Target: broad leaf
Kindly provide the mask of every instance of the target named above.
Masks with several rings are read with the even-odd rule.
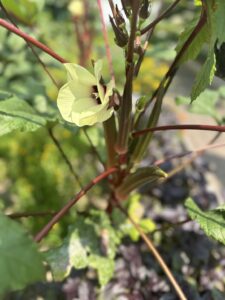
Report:
[[[114,229],[111,225],[109,218],[105,212],[97,211],[91,211],[89,217],[76,216],[76,220],[74,222],[74,226],[71,228],[68,236],[60,247],[46,252],[46,258],[51,267],[52,272],[55,280],[63,280],[70,272],[73,267],[76,269],[82,269],[88,267],[88,266],[97,269],[100,284],[105,285],[112,277],[114,270],[114,259],[119,241],[119,239]]]
[[[192,42],[192,43],[189,44],[187,49],[180,60],[180,63],[183,63],[189,60],[194,60],[199,54],[203,46],[209,40],[208,27],[206,23],[203,28],[201,30],[195,37]],[[185,29],[181,34],[179,38],[178,44],[176,47],[177,54],[179,52],[185,43],[186,42],[196,26],[199,20],[199,16],[192,21],[193,22],[188,23]]]
[[[7,217],[0,213],[0,279],[0,295],[6,292],[21,289],[27,285],[36,281],[44,279],[44,269],[41,256],[36,246],[30,237],[29,238],[23,228],[16,222],[11,220]]]
[[[8,133],[14,130],[27,131],[34,131],[45,125],[47,121],[43,117],[36,113],[34,109],[26,102],[14,96],[13,97],[0,101],[0,136]]]
[[[202,67],[200,71],[197,75],[194,85],[192,88],[191,96],[191,100],[194,101],[207,87],[212,81],[214,76],[215,70],[215,62],[216,64],[214,50],[210,52],[207,59]]]
[[[156,229],[156,225],[152,219],[144,217],[145,209],[142,203],[141,202],[141,198],[140,194],[134,194],[129,197],[128,203],[127,201],[126,206],[126,208],[129,215],[141,228],[145,233],[150,233]],[[138,241],[140,237],[140,234],[127,217],[122,214],[121,211],[115,208],[112,214],[112,217],[114,224],[117,228],[121,237],[121,238],[129,236],[130,237],[132,241]]]
[[[99,281],[101,285],[102,286],[106,285],[112,277],[113,277],[115,264],[113,259],[109,259],[109,258],[97,255],[90,255],[89,260],[89,266],[97,270]]]
[[[20,20],[28,24],[32,24],[36,17],[39,11],[43,8],[44,4],[44,0],[2,0],[2,4],[3,4],[6,10],[10,12]]]
[[[197,205],[191,198],[188,198],[185,203],[188,213],[192,220],[196,220],[207,236],[211,237],[216,240],[224,244],[225,244],[225,207],[220,207],[217,209],[215,209],[207,211],[202,211]]]

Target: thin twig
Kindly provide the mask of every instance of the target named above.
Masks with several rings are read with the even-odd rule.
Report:
[[[215,145],[209,144],[201,148],[199,148],[195,150],[188,151],[176,154],[169,156],[163,159],[158,160],[153,163],[156,166],[160,165],[168,161],[171,161],[173,159],[181,158],[185,156],[191,155],[199,153],[202,153],[206,151],[218,148],[223,147],[225,146],[225,143],[221,143],[217,144],[213,144]]]
[[[115,84],[115,79],[114,72],[113,68],[112,57],[110,49],[108,35],[105,22],[103,13],[102,4],[101,0],[97,0],[100,14],[100,16],[102,27],[103,34],[105,46],[107,59],[108,61],[109,68],[111,76],[112,79]]]
[[[161,15],[148,25],[144,28],[141,31],[141,35],[145,34],[147,32],[151,29],[155,27],[159,22],[167,16],[180,1],[181,0],[177,0],[167,8]]]
[[[53,83],[58,89],[60,87],[54,78],[49,71],[47,67],[44,63],[40,58],[36,51],[31,43],[24,39],[24,40],[27,44],[30,49],[37,60],[41,65],[44,70],[47,74]],[[0,0],[0,6],[5,15],[14,26],[19,29],[19,27],[7,11],[1,2]]]
[[[88,184],[72,199],[58,212],[56,214],[33,239],[37,242],[40,242],[48,233],[51,229],[60,219],[64,217],[67,212],[71,209],[71,207],[75,205],[92,187],[105,178],[114,173],[118,170],[115,166],[102,173],[96,177]]]
[[[8,22],[1,18],[0,19],[0,26],[1,26],[21,37],[25,40],[32,44],[46,53],[58,61],[62,63],[66,63],[67,61],[44,44],[40,42],[34,38],[27,34],[22,31],[12,24]]]
[[[194,39],[202,29],[204,26],[207,20],[207,15],[205,10],[203,6],[202,7],[201,15],[197,24],[178,53],[177,54],[172,63],[169,69],[163,78],[159,86],[154,92],[151,97],[146,104],[144,109],[140,114],[136,122],[136,126],[138,125],[142,115],[144,114],[149,106],[156,97],[156,102],[157,100],[157,96],[159,92],[161,92],[162,87],[165,83],[164,90],[164,95],[165,95],[177,71],[179,66],[179,62],[182,57],[185,53],[189,46],[193,41]]]
[[[72,164],[64,151],[60,143],[56,137],[55,136],[52,129],[50,127],[48,130],[49,135],[54,143],[68,167],[71,173],[77,182],[80,188],[81,188],[82,190],[83,186],[78,175],[75,171],[72,165]]]
[[[165,224],[164,224],[160,227],[151,232],[151,235],[153,235],[158,232],[163,232],[169,230],[169,229],[181,226],[187,223],[193,221],[189,218],[186,219],[175,223],[169,223],[169,222]]]
[[[225,132],[225,126],[215,125],[194,124],[193,124],[184,124],[180,125],[168,125],[155,127],[143,129],[143,130],[133,132],[132,135],[135,138],[148,133],[151,132],[161,131],[172,130],[195,130],[210,131]]]
[[[88,133],[87,134],[87,130],[84,128],[83,127],[83,131],[91,147],[93,152],[99,161],[102,165],[105,170],[105,164],[102,159],[100,154],[99,153],[97,149],[94,145]]]
[[[158,251],[155,247],[150,239],[143,231],[139,225],[131,218],[127,212],[120,204],[116,199],[116,205],[119,209],[130,221],[139,233],[142,238],[155,258],[165,273],[171,284],[174,288],[178,296],[181,300],[187,300],[187,299],[178,283],[174,277],[172,273],[168,267]]]
[[[47,211],[45,212],[24,212],[18,213],[6,214],[6,216],[12,219],[26,218],[29,217],[38,217],[51,216],[56,214],[56,212]]]

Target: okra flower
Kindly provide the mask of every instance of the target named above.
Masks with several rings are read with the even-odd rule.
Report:
[[[67,121],[75,124],[78,126],[92,125],[98,122],[103,122],[110,118],[113,113],[113,107],[109,107],[110,97],[113,92],[113,83],[111,82],[107,85],[100,84],[101,78],[102,61],[97,61],[94,65],[94,75],[84,68],[76,64],[68,63],[64,64],[67,71],[67,83],[60,88],[57,100],[57,105],[62,116]]]

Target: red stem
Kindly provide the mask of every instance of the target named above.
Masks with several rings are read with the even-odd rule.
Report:
[[[103,12],[102,4],[101,0],[97,0],[100,14],[101,21],[103,34],[105,45],[106,50],[106,54],[108,62],[111,75],[112,78],[115,83],[115,78],[113,68],[112,57],[110,49],[108,36],[105,22]]]
[[[177,0],[167,8],[161,15],[148,25],[144,28],[141,31],[141,35],[145,34],[147,32],[158,24],[161,20],[167,16],[180,1],[181,0]]]
[[[185,156],[194,154],[203,153],[208,150],[217,149],[215,148],[225,147],[225,143],[222,143],[218,144],[213,144],[207,145],[201,148],[195,149],[197,150],[192,150],[176,154],[169,156],[163,159],[160,159],[154,162],[153,164],[156,166],[158,166],[166,162],[167,161],[171,161],[173,159],[181,158]]]
[[[34,239],[36,242],[40,242],[48,233],[55,224],[65,215],[76,202],[83,196],[95,185],[102,180],[107,177],[111,174],[116,172],[117,171],[117,167],[113,167],[102,173],[96,177],[88,184],[72,199],[58,212],[56,214],[35,237]]]
[[[133,132],[132,135],[134,138],[146,134],[150,132],[160,131],[173,130],[185,129],[190,130],[199,130],[210,131],[225,132],[225,126],[213,125],[205,125],[199,124],[201,125],[194,124],[196,125],[190,124],[184,124],[180,125],[168,125],[155,127],[151,128],[147,128],[142,130]]]
[[[28,42],[34,45],[45,52],[49,54],[49,55],[57,60],[62,63],[66,63],[67,61],[45,45],[40,42],[34,38],[25,33],[13,25],[1,18],[0,19],[0,26],[1,26],[12,32],[21,37]]]

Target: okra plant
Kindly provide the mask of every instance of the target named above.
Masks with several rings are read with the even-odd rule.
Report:
[[[209,148],[223,146],[219,144],[214,145],[218,136],[225,131],[224,119],[215,108],[215,102],[219,97],[218,92],[207,90],[215,75],[224,78],[225,12],[225,0],[209,0],[189,1],[186,10],[190,9],[191,21],[185,25],[177,43],[172,61],[160,79],[156,88],[145,94],[134,92],[134,83],[139,76],[158,27],[178,10],[183,1],[124,0],[118,1],[108,0],[110,12],[103,10],[103,1],[99,0],[94,4],[99,13],[99,21],[104,39],[105,53],[97,59],[91,57],[93,48],[87,8],[91,1],[72,0],[67,3],[71,21],[74,25],[79,52],[79,60],[75,62],[64,58],[46,44],[33,37],[39,29],[31,26],[41,9],[45,10],[44,1],[20,0],[2,0],[0,4],[1,12],[0,24],[2,32],[8,31],[6,39],[13,35],[19,36],[24,44],[43,69],[43,73],[50,78],[48,85],[56,86],[58,94],[53,97],[44,93],[40,101],[44,101],[44,109],[14,93],[3,83],[0,92],[0,135],[6,135],[13,131],[32,132],[33,140],[39,128],[45,128],[46,135],[50,137],[75,180],[76,192],[71,199],[64,199],[58,206],[57,211],[46,212],[14,211],[10,214],[4,211],[0,215],[0,293],[2,297],[10,292],[21,290],[30,284],[40,281],[45,281],[46,275],[50,273],[54,281],[62,281],[68,277],[72,270],[89,269],[97,271],[98,282],[96,289],[101,290],[114,278],[115,262],[118,250],[124,239],[143,240],[154,258],[167,277],[173,292],[180,299],[189,299],[154,244],[155,240],[150,235],[158,226],[141,211],[139,216],[140,201],[139,193],[142,186],[146,185],[150,188],[160,185],[183,169]],[[161,163],[154,163],[147,153],[155,139],[155,132],[180,129],[215,131],[216,136],[209,145],[203,145],[201,151],[193,152],[190,157],[177,168],[167,172],[163,168]],[[158,125],[167,92],[179,68],[191,60],[195,61],[202,54],[202,65],[196,76],[189,97],[177,96],[177,103],[191,103],[190,110],[196,107],[196,112],[210,115],[217,125],[187,124],[169,124],[162,126]],[[195,220],[209,237],[225,244],[225,223],[223,206],[205,212],[189,197],[184,203],[188,217],[188,221]],[[82,151],[78,154],[83,170],[74,168],[74,158],[64,150],[56,134],[58,128],[68,131],[75,140],[79,132],[83,132],[89,141],[92,153],[99,161],[99,165],[86,163]],[[117,77],[114,71],[112,46],[107,31],[112,33],[117,49],[122,55],[124,68],[122,78]],[[27,232],[26,225],[17,223],[12,218],[20,219],[28,216],[37,220],[42,217],[46,224],[36,232]],[[90,190],[103,185],[104,180],[104,186],[100,190],[105,204],[96,208],[88,198]],[[90,128],[97,128],[98,134],[104,136],[103,154],[93,143]],[[51,64],[56,61],[60,64],[58,68],[68,73],[59,80],[51,72]],[[54,231],[65,219],[67,224],[59,235],[56,243],[49,238]],[[92,167],[97,176],[88,182],[84,182],[82,172],[88,172]],[[85,210],[81,212],[76,207],[86,195],[87,204]],[[7,76],[7,65],[1,69],[2,77]],[[137,211],[131,213],[134,197]],[[180,157],[180,154],[170,158],[165,157],[163,161]],[[35,97],[35,88],[30,98]],[[101,69],[108,68],[108,74]],[[26,24],[30,32],[26,33]],[[42,199],[47,203],[49,199]],[[59,48],[65,47],[62,43]]]

